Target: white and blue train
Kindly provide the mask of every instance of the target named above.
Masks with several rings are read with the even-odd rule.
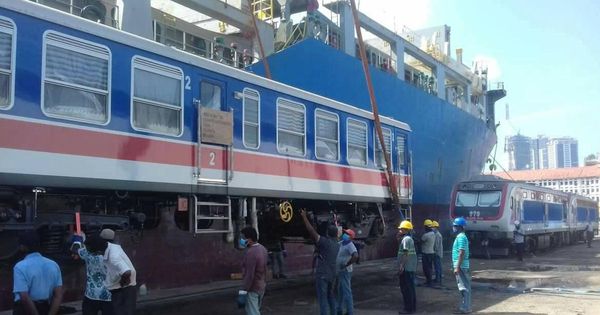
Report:
[[[376,139],[372,113],[163,45],[119,30],[24,0],[1,0],[0,5],[0,235],[2,240],[12,240],[7,233],[23,229],[39,229],[46,238],[47,250],[60,249],[58,242],[74,222],[74,212],[81,212],[84,229],[107,226],[132,227],[148,230],[163,224],[173,224],[182,231],[198,233],[225,233],[232,240],[237,224],[265,222],[259,229],[267,235],[297,236],[304,230],[291,228],[296,220],[294,209],[305,205],[323,219],[334,218],[341,225],[357,228],[359,238],[367,238],[381,232],[385,211],[391,208],[382,150]],[[410,126],[396,119],[382,117],[382,128],[402,206],[407,208],[411,202]],[[164,209],[172,209],[166,216]]]
[[[520,182],[508,181],[492,175],[485,175],[472,180],[458,183],[453,192],[450,213],[451,218],[464,217],[467,221],[467,232],[475,253],[481,253],[483,244],[487,244],[490,255],[508,255],[511,249],[516,220],[520,223],[526,239],[526,247],[531,251],[573,243],[584,239],[584,232],[587,226],[591,225],[594,232],[598,232],[598,203],[589,198]]]

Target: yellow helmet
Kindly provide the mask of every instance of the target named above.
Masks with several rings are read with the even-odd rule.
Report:
[[[398,227],[398,229],[405,229],[412,230],[413,228],[412,222],[405,220],[403,221],[402,221]]]
[[[430,219],[426,219],[424,222],[424,226],[429,227],[433,226],[432,225],[432,221]]]
[[[437,221],[433,220],[432,223],[431,227],[437,228],[439,227],[439,223]]]

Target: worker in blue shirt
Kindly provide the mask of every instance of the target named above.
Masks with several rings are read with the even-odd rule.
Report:
[[[25,258],[16,264],[13,270],[13,275],[14,281],[13,292],[15,296],[15,302],[13,314],[18,315],[25,314],[54,315],[58,313],[63,294],[61,272],[57,263],[49,259],[44,257],[39,253],[40,245],[40,240],[36,231],[30,231],[23,235],[19,238],[20,250],[26,253]]]

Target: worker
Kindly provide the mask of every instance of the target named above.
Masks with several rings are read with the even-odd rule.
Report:
[[[403,297],[404,305],[404,309],[398,312],[401,314],[411,314],[416,312],[416,300],[415,279],[415,275],[417,264],[417,257],[414,242],[411,235],[413,227],[411,221],[403,220],[398,227],[399,250],[398,248],[397,259],[399,283]]]
[[[587,223],[585,231],[587,247],[590,248],[591,248],[591,243],[593,239],[593,226],[591,220]]]
[[[353,299],[351,285],[351,281],[353,269],[353,265],[358,259],[358,252],[353,242],[356,233],[350,229],[345,229],[341,237],[340,246],[337,258],[337,263],[339,270],[337,278],[338,278],[337,313],[341,313],[351,315],[353,314]],[[346,312],[342,312],[345,306]]]
[[[442,270],[443,248],[443,237],[439,230],[439,223],[435,219],[432,223],[432,228],[435,235],[434,252],[435,252],[434,259],[435,278],[435,282],[438,286],[442,286],[442,280],[443,274]]]
[[[426,280],[425,285],[430,287],[432,284],[432,276],[433,262],[435,254],[434,250],[435,240],[435,234],[432,229],[432,220],[426,219],[424,222],[425,233],[422,235],[421,240],[422,264],[423,272]]]
[[[521,228],[520,222],[518,220],[514,222],[514,224],[515,228],[513,234],[513,241],[515,245],[516,255],[517,253],[517,258],[519,261],[523,261],[523,257],[525,242],[524,244],[525,236]]]
[[[244,256],[242,265],[243,269],[243,289],[239,294],[245,294],[247,298],[245,305],[245,310],[247,315],[260,315],[260,309],[266,286],[267,258],[268,254],[265,247],[258,243],[258,235],[256,231],[253,227],[246,227],[241,230],[240,247],[247,248]]]
[[[456,278],[458,289],[461,295],[461,303],[457,310],[454,311],[454,314],[467,314],[472,312],[471,305],[471,280],[469,258],[469,242],[465,233],[465,229],[467,224],[466,219],[459,217],[453,220],[453,232],[457,235],[454,241],[452,253],[453,271]]]

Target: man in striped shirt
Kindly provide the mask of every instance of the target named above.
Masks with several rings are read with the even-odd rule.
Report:
[[[466,220],[460,216],[453,221],[453,230],[457,235],[453,244],[452,255],[453,269],[456,279],[458,288],[462,298],[461,304],[454,314],[468,314],[472,312],[471,305],[471,280],[469,258],[469,245],[467,237],[465,234]]]

